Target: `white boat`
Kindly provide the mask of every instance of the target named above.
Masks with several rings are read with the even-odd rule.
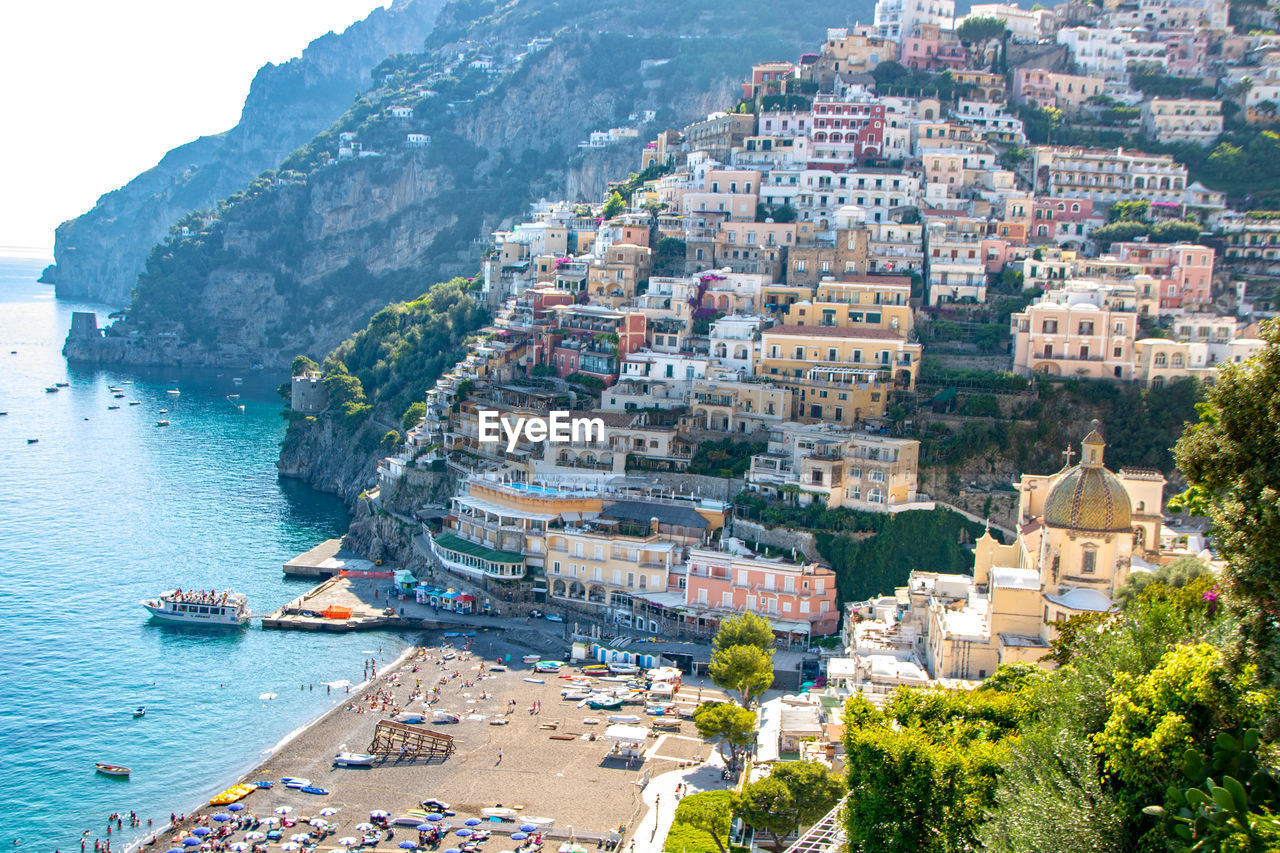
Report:
[[[166,391],[167,394],[176,396],[181,394],[180,389],[171,389]]]
[[[501,807],[481,808],[481,815],[485,817],[493,817],[510,820],[515,818],[517,815],[516,809]]]
[[[431,718],[431,722],[435,724],[454,724],[460,722],[460,715],[437,709],[432,712]]]
[[[156,618],[177,623],[240,627],[248,623],[250,615],[245,595],[228,591],[219,594],[200,592],[185,592],[181,590],[171,590],[163,593],[158,598],[141,601],[142,605]]]
[[[412,712],[403,712],[392,717],[392,721],[407,724],[421,724],[426,721],[424,715]]]
[[[555,818],[539,817],[527,817],[521,816],[520,822],[534,825],[542,828],[549,827],[555,823]]]
[[[607,664],[609,671],[616,675],[634,675],[640,672],[640,668],[637,665],[623,662],[611,662]]]
[[[305,778],[295,777],[284,777],[281,781],[286,788],[297,789],[310,786],[310,780]]]
[[[636,715],[609,715],[607,720],[611,723],[635,723],[640,722],[641,717]]]
[[[146,710],[145,706],[138,706],[133,712],[133,718],[140,718],[145,716]]]
[[[334,766],[353,767],[369,767],[374,763],[376,756],[369,754],[346,752],[338,752],[333,761]]]

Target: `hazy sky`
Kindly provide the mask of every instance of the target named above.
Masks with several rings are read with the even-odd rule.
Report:
[[[266,62],[282,62],[299,54],[308,42],[330,30],[340,31],[387,0],[17,0],[5,4],[0,40],[0,255],[51,256],[55,225],[88,210],[98,198],[156,163],[167,150],[201,135],[224,131],[235,124],[255,71]]]

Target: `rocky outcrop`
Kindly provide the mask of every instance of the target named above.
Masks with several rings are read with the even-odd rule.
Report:
[[[376,440],[362,440],[362,435],[350,435],[333,419],[323,415],[290,427],[287,441],[283,444],[277,466],[280,476],[302,480],[313,488],[340,496],[349,507],[354,507],[363,492],[377,485],[377,463],[384,454],[378,447]]]
[[[214,203],[239,190],[260,173],[276,167],[282,159],[331,124],[350,106],[352,93],[373,85],[369,70],[390,53],[420,50],[445,0],[399,0],[389,8],[379,8],[340,34],[329,33],[313,41],[300,56],[284,64],[263,66],[254,78],[238,124],[224,133],[202,137],[169,152],[159,163],[120,188],[102,196],[88,213],[60,225],[55,234],[55,264],[41,279],[56,284],[58,296],[125,305],[153,246],[167,236],[172,225],[189,211],[213,207]]]

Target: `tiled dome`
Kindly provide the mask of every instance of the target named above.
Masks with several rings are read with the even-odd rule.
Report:
[[[1046,500],[1045,522],[1048,526],[1099,532],[1129,532],[1131,528],[1131,505],[1127,491],[1119,479],[1105,468],[1079,465],[1069,470],[1053,487]]]

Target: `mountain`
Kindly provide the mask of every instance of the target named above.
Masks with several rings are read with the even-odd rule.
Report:
[[[785,16],[765,0],[723,0],[659,5],[637,0],[456,0],[443,7],[423,53],[391,57],[372,71],[379,85],[360,96],[341,119],[207,217],[189,218],[181,231],[153,251],[125,320],[118,322],[103,340],[68,341],[68,358],[98,362],[284,366],[300,351],[323,356],[387,302],[415,298],[436,281],[476,272],[480,243],[492,229],[540,197],[598,200],[608,182],[636,169],[642,143],[659,132],[736,103],[736,88],[755,62],[793,57],[820,44],[827,28],[870,19],[871,0],[789,7]],[[639,136],[604,148],[580,149],[577,144],[595,130],[632,126]]]
[[[300,56],[281,65],[267,64],[256,73],[237,125],[224,133],[202,137],[168,152],[156,166],[138,175],[123,187],[103,195],[89,212],[59,225],[55,237],[55,264],[44,277],[56,285],[57,296],[125,305],[153,246],[167,235],[174,222],[191,210],[206,208],[242,187],[328,126],[350,105],[353,94],[372,86],[369,69],[391,53],[421,50],[444,0],[399,0],[389,8],[379,8],[340,34],[329,33],[311,42]]]

